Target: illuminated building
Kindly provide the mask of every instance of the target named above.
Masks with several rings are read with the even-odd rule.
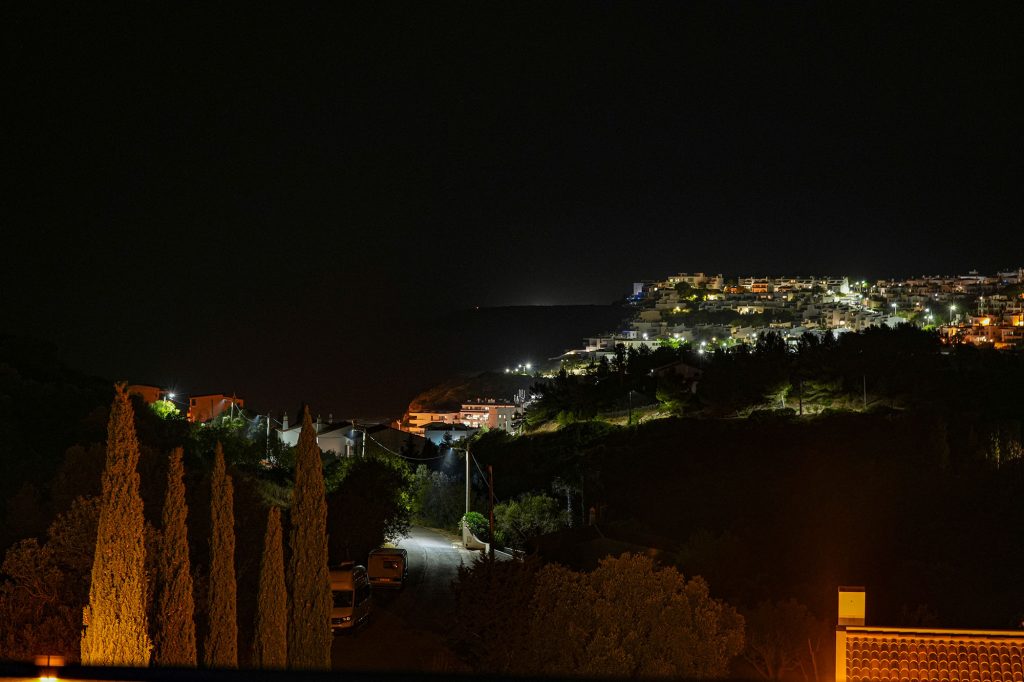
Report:
[[[462,404],[458,420],[463,424],[472,428],[479,428],[485,426],[489,429],[497,429],[507,431],[513,431],[512,424],[518,408],[513,404],[490,399],[474,401]]]
[[[1024,675],[1024,631],[873,627],[865,626],[865,593],[862,587],[839,587],[839,615],[836,636],[835,682],[918,681],[951,682],[959,681],[998,682],[1023,682]]]
[[[136,385],[135,384],[127,386],[127,393],[130,395],[138,395],[145,403],[150,404],[162,399],[167,395],[167,391],[159,387],[148,385]]]
[[[418,435],[424,435],[424,430],[427,425],[435,423],[452,424],[458,422],[459,412],[430,411],[408,412],[402,430]]]
[[[188,421],[201,423],[209,421],[227,412],[230,413],[233,409],[244,408],[244,400],[238,397],[221,394],[205,394],[201,395],[190,396],[187,417]]]

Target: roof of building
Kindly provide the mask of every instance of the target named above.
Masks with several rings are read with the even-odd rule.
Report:
[[[423,426],[424,430],[460,431],[467,431],[475,429],[475,427],[471,427],[461,423],[431,422]]]
[[[846,679],[852,682],[886,680],[966,680],[1020,682],[1024,679],[1024,631],[949,630],[892,628],[846,627]]]

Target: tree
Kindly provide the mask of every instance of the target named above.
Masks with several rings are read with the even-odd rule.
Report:
[[[69,509],[54,520],[47,533],[49,539],[43,546],[34,538],[16,543],[6,553],[0,571],[7,579],[0,584],[0,622],[6,627],[0,628],[0,660],[15,661],[29,661],[42,650],[64,656],[69,663],[78,662],[81,648],[81,616],[83,607],[88,603],[90,574],[96,545],[96,533],[100,510],[100,498],[80,498],[72,502]]]
[[[302,426],[296,449],[294,498],[291,513],[289,578],[290,596],[288,627],[288,650],[289,666],[294,669],[329,669],[331,641],[330,614],[332,604],[328,568],[328,541],[326,525],[327,509],[321,458],[308,408],[304,408]]]
[[[208,628],[203,650],[206,667],[223,668],[237,667],[237,610],[236,593],[237,587],[234,562],[235,558],[235,542],[232,481],[226,470],[223,450],[218,442],[215,451],[215,458],[211,484],[211,513],[210,568],[208,604]]]
[[[459,565],[457,579],[452,586],[455,598],[454,625],[451,634],[455,647],[475,670],[499,674],[515,674],[522,669],[524,655],[528,655],[531,642],[529,609],[533,596],[540,564],[537,558],[528,558],[523,562],[498,561],[483,553],[471,566]]]
[[[548,495],[527,493],[514,500],[496,505],[494,511],[496,541],[502,544],[519,549],[524,549],[528,541],[537,536],[560,530],[568,525],[568,512],[564,509],[560,509],[558,501]]]
[[[269,510],[260,567],[253,651],[253,663],[255,667],[266,669],[284,669],[287,664],[287,638],[288,596],[285,584],[282,533],[279,508],[273,507]]]
[[[147,597],[147,580],[145,570],[145,528],[138,472],[139,446],[134,427],[134,414],[124,382],[115,385],[115,394],[109,417],[106,466],[103,474],[101,504],[88,604],[83,613],[84,628],[81,647],[82,662],[87,665],[115,665],[145,667],[149,664],[152,645],[149,637],[146,611]]]
[[[185,499],[183,453],[181,448],[176,448],[170,453],[165,500],[162,516],[162,531],[161,551],[157,563],[156,586],[156,611],[157,625],[154,637],[154,662],[159,666],[194,667],[197,661],[197,651],[194,614],[193,589],[186,523],[188,511]]]
[[[665,677],[698,678],[721,677],[727,673],[730,660],[743,649],[743,620],[731,606],[710,597],[707,583],[700,577],[688,580],[672,567],[658,568],[648,556],[624,555],[618,558],[606,558],[591,573],[579,573],[552,563],[540,568],[532,560],[524,563],[479,561],[470,569],[461,569],[456,585],[457,619],[453,634],[460,648],[479,671],[524,675],[604,677]]]
[[[170,400],[156,400],[149,406],[153,413],[162,419],[181,419],[180,409]]]
[[[674,567],[658,568],[648,556],[625,554],[618,558],[606,557],[592,573],[577,573],[553,563],[540,571],[532,604],[534,672],[549,675],[704,678],[725,677],[731,659],[743,649],[743,619],[731,606],[710,597],[708,585],[701,577],[686,580]]]
[[[411,521],[412,476],[403,460],[389,455],[370,456],[363,458],[347,458],[344,463],[343,477],[336,490],[327,496],[327,521],[329,533],[329,556],[332,562],[350,559],[364,560],[368,552],[388,541],[394,541],[408,534]]]
[[[805,606],[794,599],[781,602],[762,601],[757,608],[746,615],[746,646],[742,657],[766,680],[781,680],[789,671],[802,670],[805,679],[816,679],[816,647],[822,627]]]

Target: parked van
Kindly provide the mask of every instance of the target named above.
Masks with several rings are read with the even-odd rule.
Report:
[[[370,552],[368,559],[368,572],[370,584],[375,588],[401,589],[408,575],[408,569],[407,550],[402,548],[379,548]]]
[[[370,584],[365,567],[347,562],[330,570],[330,584],[333,601],[331,616],[331,629],[336,633],[350,629],[362,624],[370,615],[372,608]]]

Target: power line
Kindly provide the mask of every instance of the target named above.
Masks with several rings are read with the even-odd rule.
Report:
[[[423,462],[430,461],[443,458],[446,455],[439,455],[434,457],[424,458],[412,457],[390,449],[371,436],[369,433],[364,430],[364,436],[375,443],[383,449],[391,454],[410,461]]]

